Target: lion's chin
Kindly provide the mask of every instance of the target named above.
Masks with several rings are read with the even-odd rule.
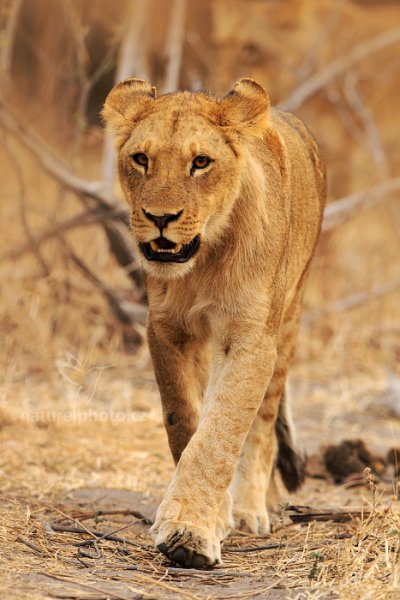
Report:
[[[184,263],[149,261],[143,258],[142,259],[142,265],[144,270],[147,275],[153,278],[166,281],[176,280],[185,277],[194,267],[197,261],[195,258]]]

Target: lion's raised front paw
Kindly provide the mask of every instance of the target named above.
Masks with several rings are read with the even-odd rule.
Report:
[[[270,533],[270,522],[267,510],[260,510],[242,509],[238,508],[234,508],[234,518],[235,528],[248,533],[252,533],[256,535],[264,535]]]
[[[221,558],[220,543],[215,535],[211,535],[209,531],[204,528],[197,527],[193,524],[179,521],[168,520],[157,524],[157,526],[151,529],[157,549],[164,554],[171,560],[185,567],[199,568],[212,567],[217,564],[221,564]]]

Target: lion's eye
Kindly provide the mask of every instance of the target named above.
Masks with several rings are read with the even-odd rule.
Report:
[[[192,162],[192,170],[199,169],[203,169],[209,166],[209,165],[212,161],[212,159],[207,156],[201,155],[199,155],[194,158]]]
[[[132,155],[131,156],[131,157],[136,164],[142,167],[146,168],[148,165],[148,157],[143,153],[137,153]]]

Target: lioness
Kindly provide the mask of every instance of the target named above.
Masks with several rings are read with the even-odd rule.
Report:
[[[299,118],[270,108],[268,96],[262,86],[250,79],[242,79],[221,99],[205,93],[180,92],[156,97],[155,89],[143,80],[129,79],[117,85],[108,96],[102,113],[107,126],[116,136],[119,178],[132,212],[132,227],[147,275],[149,305],[148,340],[162,400],[164,421],[177,471],[159,508],[152,531],[157,548],[171,559],[187,567],[204,567],[221,563],[221,542],[233,526],[258,534],[269,532],[267,496],[275,463],[289,492],[296,489],[304,480],[304,461],[296,443],[285,388],[288,365],[293,353],[306,275],[319,233],[325,197],[325,169],[316,143]]]

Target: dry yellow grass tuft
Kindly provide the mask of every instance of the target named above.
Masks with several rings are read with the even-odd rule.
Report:
[[[400,505],[393,473],[389,470],[373,490],[371,481],[354,488],[351,480],[337,487],[311,470],[306,486],[294,497],[283,496],[272,534],[262,539],[235,533],[224,543],[223,566],[215,571],[186,571],[175,567],[154,550],[146,525],[129,512],[137,511],[151,519],[173,471],[156,390],[147,354],[144,350],[135,368],[127,362],[102,371],[83,384],[81,366],[68,356],[59,361],[60,376],[54,380],[30,379],[2,388],[5,418],[0,429],[1,457],[0,485],[3,491],[0,503],[0,569],[3,573],[0,590],[1,598],[39,598],[48,596],[85,598],[208,598],[269,597],[278,599],[307,597],[336,598],[387,598],[400,592]],[[358,401],[359,381],[353,386],[343,378],[335,387],[311,387],[295,369],[296,412],[301,423],[301,433],[311,451],[323,441],[340,440],[344,432],[356,435],[367,430],[363,407]],[[369,418],[374,421],[368,443],[382,451],[392,428],[394,438],[398,437],[398,421],[371,411]],[[297,512],[290,509],[289,502],[312,506],[318,513],[331,508],[332,521],[296,522]],[[346,513],[362,513],[344,522],[335,522],[335,512],[338,508]],[[325,409],[331,395],[338,398],[338,410],[330,413]],[[110,540],[105,533],[117,536]]]
[[[104,294],[71,257],[71,249],[123,302],[140,300],[125,272],[111,256],[103,229],[93,222],[50,238],[36,248],[34,243],[43,233],[86,210],[79,199],[48,175],[18,142],[2,132],[0,151],[0,350],[2,367],[0,377],[0,598],[33,600],[51,597],[85,599],[172,598],[383,599],[400,597],[400,517],[398,473],[390,466],[377,483],[349,480],[335,486],[320,469],[321,446],[361,437],[374,454],[385,456],[390,448],[399,446],[400,348],[399,187],[378,195],[368,208],[362,202],[348,221],[323,234],[310,274],[297,352],[291,375],[296,421],[311,459],[306,487],[293,497],[283,496],[273,533],[266,540],[235,534],[225,543],[223,568],[208,572],[172,568],[152,547],[147,526],[125,510],[133,509],[151,517],[174,471],[161,418],[157,391],[140,323],[130,328],[116,319]],[[250,75],[266,85],[274,102],[296,99],[296,91],[323,77],[332,61],[345,67],[297,108],[322,145],[328,162],[330,200],[394,180],[399,172],[397,42],[347,66],[356,46],[371,49],[382,36],[399,36],[400,13],[396,3],[293,0],[283,3],[221,0],[216,4],[188,2],[188,30],[180,83],[222,92],[237,78]],[[87,23],[79,2],[62,4],[65,19],[59,17],[60,4],[43,0],[39,3],[10,3],[26,10],[15,53],[14,103],[39,132],[50,140],[74,171],[89,180],[99,178],[103,136],[99,126],[81,127],[88,114],[75,114],[93,65],[99,66],[104,57],[92,56],[86,43],[92,39],[106,52],[105,38],[116,36],[122,22],[121,3],[92,2]],[[165,57],[163,43],[170,3],[150,3],[155,26],[142,41],[143,61],[155,64],[154,84]],[[288,501],[316,509],[360,510],[363,514],[345,522],[291,522]],[[91,100],[99,105],[112,80],[105,78]],[[102,539],[94,532],[113,532],[118,540]],[[25,253],[16,252],[29,242],[35,248]],[[43,15],[53,24],[42,30]],[[32,88],[40,102],[32,103]],[[65,104],[53,102],[62,96]]]

